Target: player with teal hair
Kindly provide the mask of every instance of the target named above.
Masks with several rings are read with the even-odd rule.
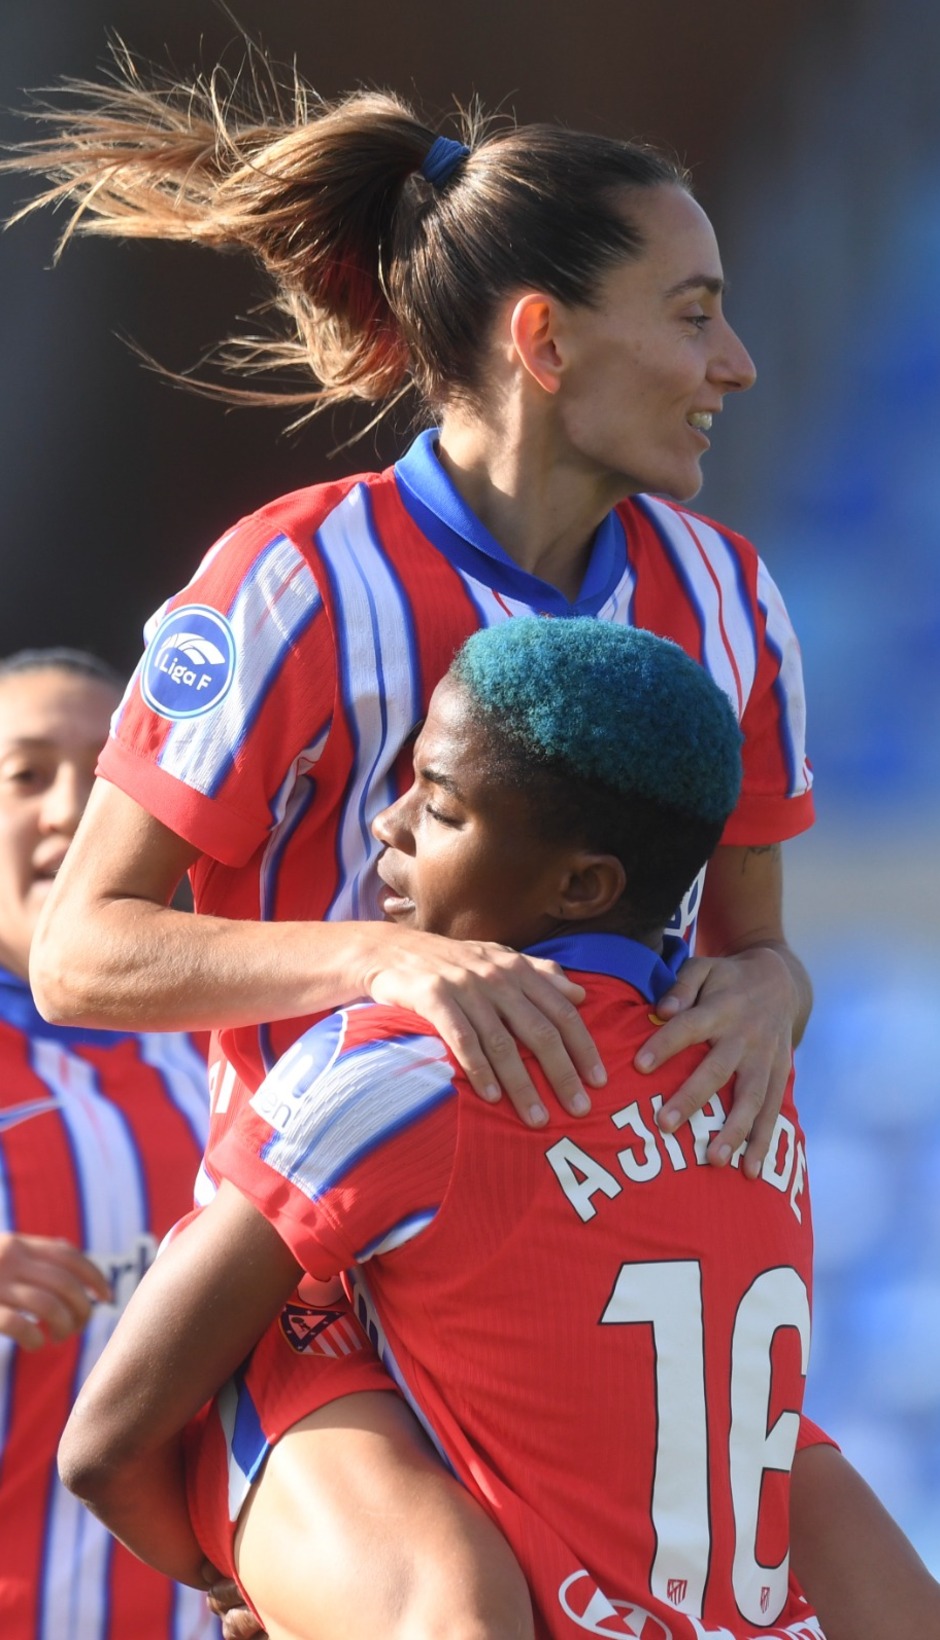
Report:
[[[761,1179],[706,1165],[708,1136],[723,1115],[722,1094],[675,1137],[662,1134],[655,1115],[701,1050],[694,1048],[652,1082],[633,1066],[686,950],[662,926],[719,838],[741,782],[740,732],[729,701],[702,668],[671,642],[591,620],[515,620],[471,636],[436,689],[414,749],[414,784],[376,820],[385,918],[408,927],[550,954],[585,987],[585,1014],[612,1071],[590,1114],[575,1123],[559,1110],[540,1132],[480,1103],[433,1027],[405,1009],[367,1003],[340,1011],[308,1030],[273,1069],[220,1148],[221,1191],[161,1256],[72,1416],[61,1456],[65,1478],[134,1550],[183,1580],[201,1581],[204,1559],[237,1576],[273,1640],[343,1633],[424,1636],[448,1609],[448,1589],[478,1611],[478,1636],[545,1640],[630,1619],[629,1632],[749,1638],[758,1630],[810,1640],[823,1632],[796,1579],[804,1575],[831,1640],[925,1634],[940,1613],[939,1591],[874,1499],[858,1513],[859,1478],[800,1412],[809,1339],[812,1244],[801,1131],[790,1088]],[[408,1518],[384,1515],[368,1489],[369,1395],[342,1395],[283,1442],[264,1436],[262,1412],[269,1326],[299,1281],[325,1283],[341,1272],[386,1367],[457,1479],[451,1484],[413,1425]],[[330,1481],[317,1518],[297,1508],[296,1478],[310,1437],[364,1454],[356,1507],[362,1529],[351,1561],[332,1537]],[[283,1352],[349,1349],[340,1313],[307,1291],[281,1341]],[[444,1501],[458,1480],[498,1524],[503,1541],[483,1515],[457,1555]],[[180,1432],[218,1391],[187,1432],[187,1511],[181,1491]],[[813,1503],[842,1491],[847,1514],[828,1519]],[[253,1510],[256,1478],[264,1472],[264,1509]]]

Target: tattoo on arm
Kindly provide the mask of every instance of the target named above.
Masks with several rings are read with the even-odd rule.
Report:
[[[781,846],[778,842],[766,845],[746,846],[741,852],[741,876],[746,875],[749,863],[753,857],[770,856],[774,858],[779,858],[781,851]]]

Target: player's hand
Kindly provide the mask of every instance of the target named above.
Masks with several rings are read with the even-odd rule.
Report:
[[[494,1103],[504,1092],[526,1124],[537,1128],[548,1120],[548,1112],[518,1051],[520,1042],[532,1052],[564,1110],[582,1116],[591,1106],[584,1084],[601,1087],[607,1079],[595,1045],[576,1008],[586,993],[553,961],[530,957],[494,943],[453,940],[413,930],[398,929],[383,939],[366,975],[365,992],[375,1000],[404,1007],[429,1020],[479,1096]]]
[[[64,1239],[4,1232],[0,1236],[0,1331],[28,1351],[36,1351],[50,1341],[62,1341],[86,1325],[96,1299],[106,1303],[111,1297],[108,1282],[97,1266]]]
[[[211,1611],[221,1620],[223,1640],[253,1640],[257,1637],[265,1638],[265,1632],[254,1614],[246,1604],[242,1594],[234,1580],[222,1578],[216,1569],[207,1563],[204,1569],[205,1577],[213,1579],[207,1593],[207,1601]]]
[[[651,1037],[636,1056],[636,1068],[647,1074],[692,1044],[709,1043],[711,1049],[684,1084],[662,1106],[657,1120],[664,1131],[673,1131],[733,1078],[733,1106],[721,1131],[714,1135],[706,1151],[710,1162],[725,1166],[734,1151],[747,1142],[742,1167],[749,1177],[758,1177],[773,1133],[790,1073],[794,1023],[800,1002],[797,987],[785,958],[772,948],[756,946],[729,958],[690,958],[681,968],[675,986],[656,1003],[657,1014],[668,1022]]]

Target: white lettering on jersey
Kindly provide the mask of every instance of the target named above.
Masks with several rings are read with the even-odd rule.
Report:
[[[690,1159],[688,1140],[684,1149],[677,1134],[663,1134],[654,1121],[664,1099],[658,1093],[649,1100],[654,1120],[648,1123],[641,1114],[639,1100],[611,1114],[609,1119],[618,1130],[633,1136],[634,1142],[616,1152],[616,1161],[625,1181],[640,1185],[659,1176],[666,1161],[674,1173],[685,1171],[691,1158],[697,1166],[707,1166],[707,1148],[712,1136],[723,1128],[726,1117],[719,1096],[713,1096],[703,1108],[691,1114],[687,1126],[692,1139]],[[584,1224],[596,1216],[595,1196],[599,1194],[613,1200],[624,1187],[617,1175],[566,1135],[546,1150],[546,1157],[566,1197]],[[804,1148],[791,1119],[779,1114],[760,1178],[784,1195],[789,1191],[789,1205],[798,1222],[802,1222],[801,1198],[806,1184],[806,1161]],[[732,1154],[731,1165],[738,1167],[744,1150],[743,1144]]]
[[[546,1157],[556,1176],[564,1193],[583,1222],[587,1222],[597,1214],[591,1198],[599,1191],[612,1200],[620,1193],[622,1186],[611,1173],[568,1138],[564,1137],[546,1152]]]

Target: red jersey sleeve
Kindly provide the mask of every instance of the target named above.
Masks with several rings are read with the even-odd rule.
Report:
[[[837,1442],[803,1414],[801,1415],[796,1450],[800,1451],[816,1445],[826,1445],[834,1447],[838,1451],[842,1451]]]
[[[277,1064],[221,1141],[214,1157],[215,1167],[272,1223],[304,1269],[320,1281],[412,1240],[432,1223],[445,1196],[452,1172],[457,1132],[457,1098],[453,1072],[442,1044],[423,1022],[399,1010],[365,1005],[331,1015],[306,1032]]]
[[[756,598],[758,646],[755,676],[741,716],[743,773],[741,797],[721,840],[727,844],[757,845],[782,841],[809,828],[813,821],[812,774],[806,753],[806,705],[799,645],[781,595],[763,564],[757,559]]]
[[[299,768],[314,765],[331,724],[336,690],[336,663],[330,624],[298,523],[299,498],[287,498],[242,521],[210,551],[191,582],[153,617],[146,629],[147,646],[117,713],[97,770],[164,824],[211,858],[236,867],[248,860],[280,816],[279,809]],[[303,521],[309,538],[316,526],[316,514]]]

